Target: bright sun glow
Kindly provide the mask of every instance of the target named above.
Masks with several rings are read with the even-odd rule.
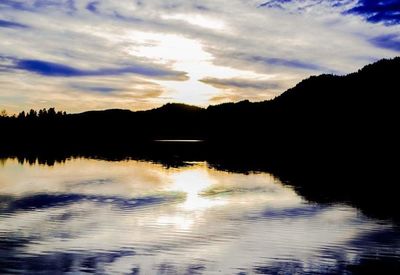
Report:
[[[127,52],[133,56],[137,56],[151,60],[161,64],[169,65],[176,70],[186,72],[189,77],[188,81],[168,81],[156,80],[157,83],[166,88],[167,92],[162,96],[169,101],[176,101],[186,103],[202,105],[206,105],[212,97],[217,96],[220,92],[220,90],[202,82],[200,80],[207,77],[228,78],[239,77],[265,79],[272,76],[261,75],[250,71],[239,70],[227,67],[218,66],[213,63],[213,56],[204,49],[204,45],[199,41],[178,35],[155,33],[132,31],[127,34],[127,39],[132,42],[132,46],[127,48]]]
[[[128,50],[132,55],[139,56],[155,60],[161,63],[178,62],[194,62],[211,60],[212,56],[203,50],[202,45],[198,42],[178,35],[154,33],[140,32],[130,32],[128,35],[131,40],[138,43]]]
[[[202,165],[196,165],[193,169],[183,170],[178,172],[171,175],[172,183],[171,190],[183,192],[186,194],[186,200],[181,206],[183,209],[191,211],[196,210],[202,210],[213,206],[225,204],[225,201],[221,199],[215,200],[200,195],[202,191],[206,189],[215,183],[212,178],[208,175],[205,164]]]

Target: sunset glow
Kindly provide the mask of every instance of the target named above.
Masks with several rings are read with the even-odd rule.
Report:
[[[12,113],[31,108],[39,109],[53,107],[70,112],[78,112],[93,109],[121,108],[139,110],[157,107],[169,102],[181,102],[203,106],[247,99],[254,101],[272,99],[307,76],[323,73],[345,74],[380,58],[396,56],[400,50],[400,32],[397,15],[390,15],[389,5],[378,8],[368,2],[358,0],[338,1],[279,1],[178,1],[88,1],[45,1],[41,0],[27,1],[12,0],[0,2],[0,107]]]

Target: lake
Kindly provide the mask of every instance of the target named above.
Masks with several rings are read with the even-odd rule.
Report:
[[[130,159],[113,161],[87,158],[69,158],[50,165],[33,160],[26,162],[14,158],[0,159],[0,274],[51,274],[67,273],[72,274],[289,274],[358,274],[373,266],[398,266],[400,257],[400,232],[397,225],[388,220],[381,220],[368,217],[349,203],[311,203],[301,196],[289,185],[282,183],[280,179],[269,173],[248,171],[241,173],[219,169],[205,161],[185,162],[172,166],[156,162]]]

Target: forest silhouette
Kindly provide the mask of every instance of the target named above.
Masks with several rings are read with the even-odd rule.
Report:
[[[400,57],[392,59],[384,59],[366,66],[358,71],[344,76],[327,75],[311,76],[272,100],[257,102],[242,101],[237,103],[228,103],[202,108],[181,104],[167,104],[159,108],[146,111],[134,111],[116,109],[69,114],[53,109],[23,112],[16,116],[8,116],[4,113],[0,120],[0,157],[16,157],[33,163],[38,157],[46,165],[73,156],[97,157],[109,159],[120,159],[131,157],[162,162],[169,166],[180,165],[182,160],[205,160],[218,169],[243,172],[256,171],[268,171],[281,178],[283,182],[293,185],[300,194],[312,201],[331,203],[339,201],[350,202],[369,214],[399,220],[397,186],[397,165],[399,135],[398,130],[400,109],[398,105]],[[197,144],[160,143],[154,141],[163,139],[196,139],[205,141]]]

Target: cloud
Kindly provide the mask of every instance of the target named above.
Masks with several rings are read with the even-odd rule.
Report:
[[[394,24],[400,24],[400,0],[386,0],[382,1],[372,0],[307,0],[303,1],[285,0],[271,0],[260,4],[259,8],[286,9],[291,11],[300,12],[308,11],[310,9],[318,9],[319,6],[324,5],[328,5],[334,8],[341,8],[344,15],[351,15],[349,14],[359,15],[365,18],[369,22],[374,23],[378,23],[382,22],[389,25]]]
[[[98,1],[91,1],[93,2],[89,2],[86,6],[86,9],[94,13],[96,13],[98,10],[97,5],[98,7],[99,3]]]
[[[7,8],[24,11],[31,11],[43,9],[58,9],[62,8],[63,9],[76,10],[75,3],[76,5],[75,0],[34,0],[30,1],[16,0],[2,0],[1,4],[0,2],[0,7]]]
[[[2,0],[0,3],[0,7],[3,8],[10,8],[16,10],[26,10],[25,4],[26,6],[26,0],[25,3],[21,1],[11,0]]]
[[[113,87],[101,86],[91,86],[79,84],[72,84],[69,86],[73,89],[84,91],[93,92],[104,93],[106,94],[118,91],[118,89]]]
[[[13,57],[0,55],[0,72],[13,72],[15,69],[15,63],[14,65],[15,60]]]
[[[131,100],[139,101],[143,103],[149,101],[154,101],[165,92],[158,84],[135,78],[129,80],[128,84],[118,79],[111,79],[107,78],[99,80],[88,77],[78,81],[78,79],[72,79],[64,84],[63,84],[66,89],[72,89],[72,91],[79,93],[83,93],[97,97],[102,96],[110,101],[119,101],[120,105],[124,101],[128,102]]]
[[[219,1],[205,0],[200,2],[177,0],[166,1],[162,0],[135,1],[129,0],[82,0],[78,1],[64,0],[1,0],[0,5],[1,12],[0,35],[0,55],[7,58],[0,59],[0,99],[5,108],[11,110],[26,109],[32,106],[45,107],[51,104],[67,111],[74,111],[109,107],[135,109],[152,108],[171,101],[207,105],[211,103],[240,99],[262,100],[268,99],[284,91],[310,75],[324,73],[349,73],[374,60],[394,57],[398,52],[398,39],[400,31],[389,16],[396,17],[394,1],[381,1],[381,8],[369,1],[347,0],[264,0],[223,0]],[[254,79],[279,84],[277,88],[262,89],[263,83],[255,83]],[[380,22],[369,18],[374,15],[380,16]],[[148,84],[138,84],[138,78]],[[73,104],[78,97],[80,102]]]
[[[289,9],[290,11],[303,12],[312,9],[317,8],[322,5],[326,5],[335,8],[339,8],[346,7],[353,4],[354,0],[305,0],[301,1],[289,0],[270,0],[260,4],[258,7],[262,8]]]
[[[280,66],[289,67],[297,69],[301,69],[315,71],[322,71],[327,70],[327,69],[320,66],[312,63],[308,63],[304,61],[297,60],[293,60],[281,58],[277,58],[258,56],[245,56],[245,57],[248,61],[253,62],[264,63],[268,65],[273,65]]]
[[[79,69],[66,65],[50,62],[38,60],[27,60],[23,59],[17,61],[16,68],[39,74],[44,76],[57,77],[74,77],[97,76],[103,76],[131,74],[143,75],[144,76],[158,78],[173,80],[186,80],[188,76],[183,72],[179,72],[167,70],[159,68],[155,68],[143,65],[130,66],[117,68],[106,68],[87,70],[83,69]]]
[[[293,1],[291,0],[271,0],[260,4],[258,7],[277,8],[283,8],[282,4],[287,3]]]
[[[211,103],[218,103],[234,101],[235,102],[247,99],[254,101],[258,101],[272,98],[279,94],[279,92],[282,88],[281,84],[277,81],[271,80],[249,79],[239,78],[219,79],[219,78],[208,77],[200,80],[202,82],[210,85],[214,87],[223,90],[219,94],[211,99]]]
[[[369,41],[374,45],[385,49],[389,49],[395,51],[400,52],[400,35],[392,34],[385,34],[387,35],[383,35],[371,38]]]
[[[237,78],[227,79],[221,79],[209,77],[199,80],[204,83],[209,84],[218,88],[225,89],[235,88],[246,89],[266,90],[269,89],[277,89],[281,86],[278,84],[270,81],[258,80],[254,80]]]
[[[83,77],[49,77],[38,74],[33,74],[27,71],[19,70],[15,70],[12,74],[9,68],[4,68],[8,71],[0,74],[0,102],[8,103],[6,109],[11,113],[16,113],[31,108],[38,109],[54,107],[59,110],[66,110],[73,113],[88,110],[101,110],[111,108],[118,108],[136,110],[140,110],[152,108],[159,106],[163,103],[163,97],[169,95],[164,87],[157,83],[134,74],[94,77],[93,76]]]
[[[355,14],[363,16],[368,22],[375,23],[383,22],[383,23],[391,25],[392,24],[400,24],[400,0],[388,0],[384,1],[368,0],[359,0],[356,6],[348,11],[349,14]]]
[[[25,28],[29,27],[27,26],[26,25],[15,22],[4,20],[0,19],[0,28]]]

